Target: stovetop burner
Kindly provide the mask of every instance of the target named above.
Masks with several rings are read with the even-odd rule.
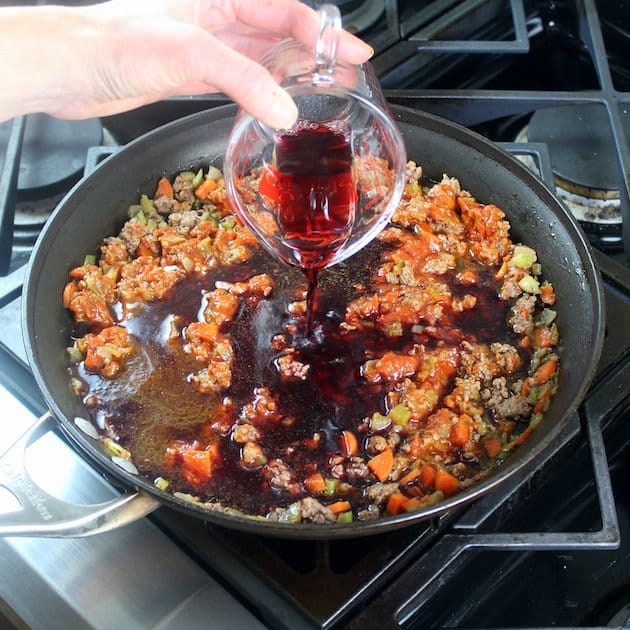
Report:
[[[27,117],[23,137],[17,186],[17,202],[14,223],[18,226],[37,226],[41,227],[62,196],[72,184],[79,180],[85,167],[88,148],[102,143],[102,125],[98,119],[74,121],[57,119],[43,114],[34,114]],[[8,146],[12,125],[12,121],[0,123],[0,155],[4,155]]]
[[[515,138],[516,142],[542,142],[548,147],[556,193],[580,223],[594,243],[605,251],[619,250],[623,247],[621,205],[615,160],[615,146],[610,131],[610,125],[605,107],[592,103],[540,109],[536,111]],[[522,155],[521,160],[535,170],[532,158]],[[625,125],[630,135],[630,120]]]

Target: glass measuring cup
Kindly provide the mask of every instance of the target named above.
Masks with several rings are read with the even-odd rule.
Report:
[[[352,255],[374,238],[390,219],[401,197],[405,181],[406,153],[402,137],[394,122],[374,72],[369,64],[354,66],[337,60],[336,53],[342,19],[335,5],[323,5],[320,10],[320,31],[315,50],[291,39],[277,43],[259,61],[294,99],[298,109],[298,120],[291,129],[271,129],[240,109],[228,141],[223,167],[228,194],[239,216],[268,250],[286,263],[305,269],[319,269],[330,266]]]

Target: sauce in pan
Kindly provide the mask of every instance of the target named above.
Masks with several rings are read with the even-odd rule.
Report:
[[[419,169],[410,164],[408,189],[390,227],[356,256],[320,273],[313,324],[308,325],[305,275],[267,255],[231,212],[220,175],[212,167],[206,177],[190,172],[159,182],[154,199],[143,198],[118,236],[106,238],[99,257],[73,270],[63,300],[76,319],[76,339],[70,349],[73,389],[81,396],[108,450],[131,461],[139,473],[167,492],[180,493],[213,509],[290,522],[343,523],[418,510],[442,500],[492,472],[537,426],[556,388],[559,371],[553,288],[543,280],[534,250],[510,240],[509,225],[498,207],[478,203],[452,179],[421,185]]]

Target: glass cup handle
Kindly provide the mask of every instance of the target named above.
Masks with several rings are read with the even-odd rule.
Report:
[[[319,10],[320,21],[318,38],[315,48],[315,68],[313,76],[313,83],[320,83],[331,84],[335,82],[334,76],[336,64],[337,49],[339,37],[342,26],[342,22],[340,12],[337,6],[330,4],[323,4]]]

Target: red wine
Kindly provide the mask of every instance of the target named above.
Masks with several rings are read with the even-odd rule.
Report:
[[[306,273],[308,280],[307,313],[307,329],[312,332],[316,307],[317,271],[325,267],[337,251],[347,240],[355,218],[357,194],[352,173],[352,152],[348,134],[334,130],[323,124],[308,124],[280,135],[276,142],[275,155],[275,168],[268,170],[262,178],[259,192],[272,198],[275,203],[275,217],[285,243],[294,253],[294,263]]]
[[[309,123],[295,130],[281,134],[276,143],[274,168],[267,172],[261,193],[271,197],[275,203],[275,217],[286,244],[294,252],[295,258],[292,262],[302,269],[320,269],[324,267],[348,238],[355,218],[357,195],[352,173],[352,153],[348,134],[330,128],[325,125]]]

